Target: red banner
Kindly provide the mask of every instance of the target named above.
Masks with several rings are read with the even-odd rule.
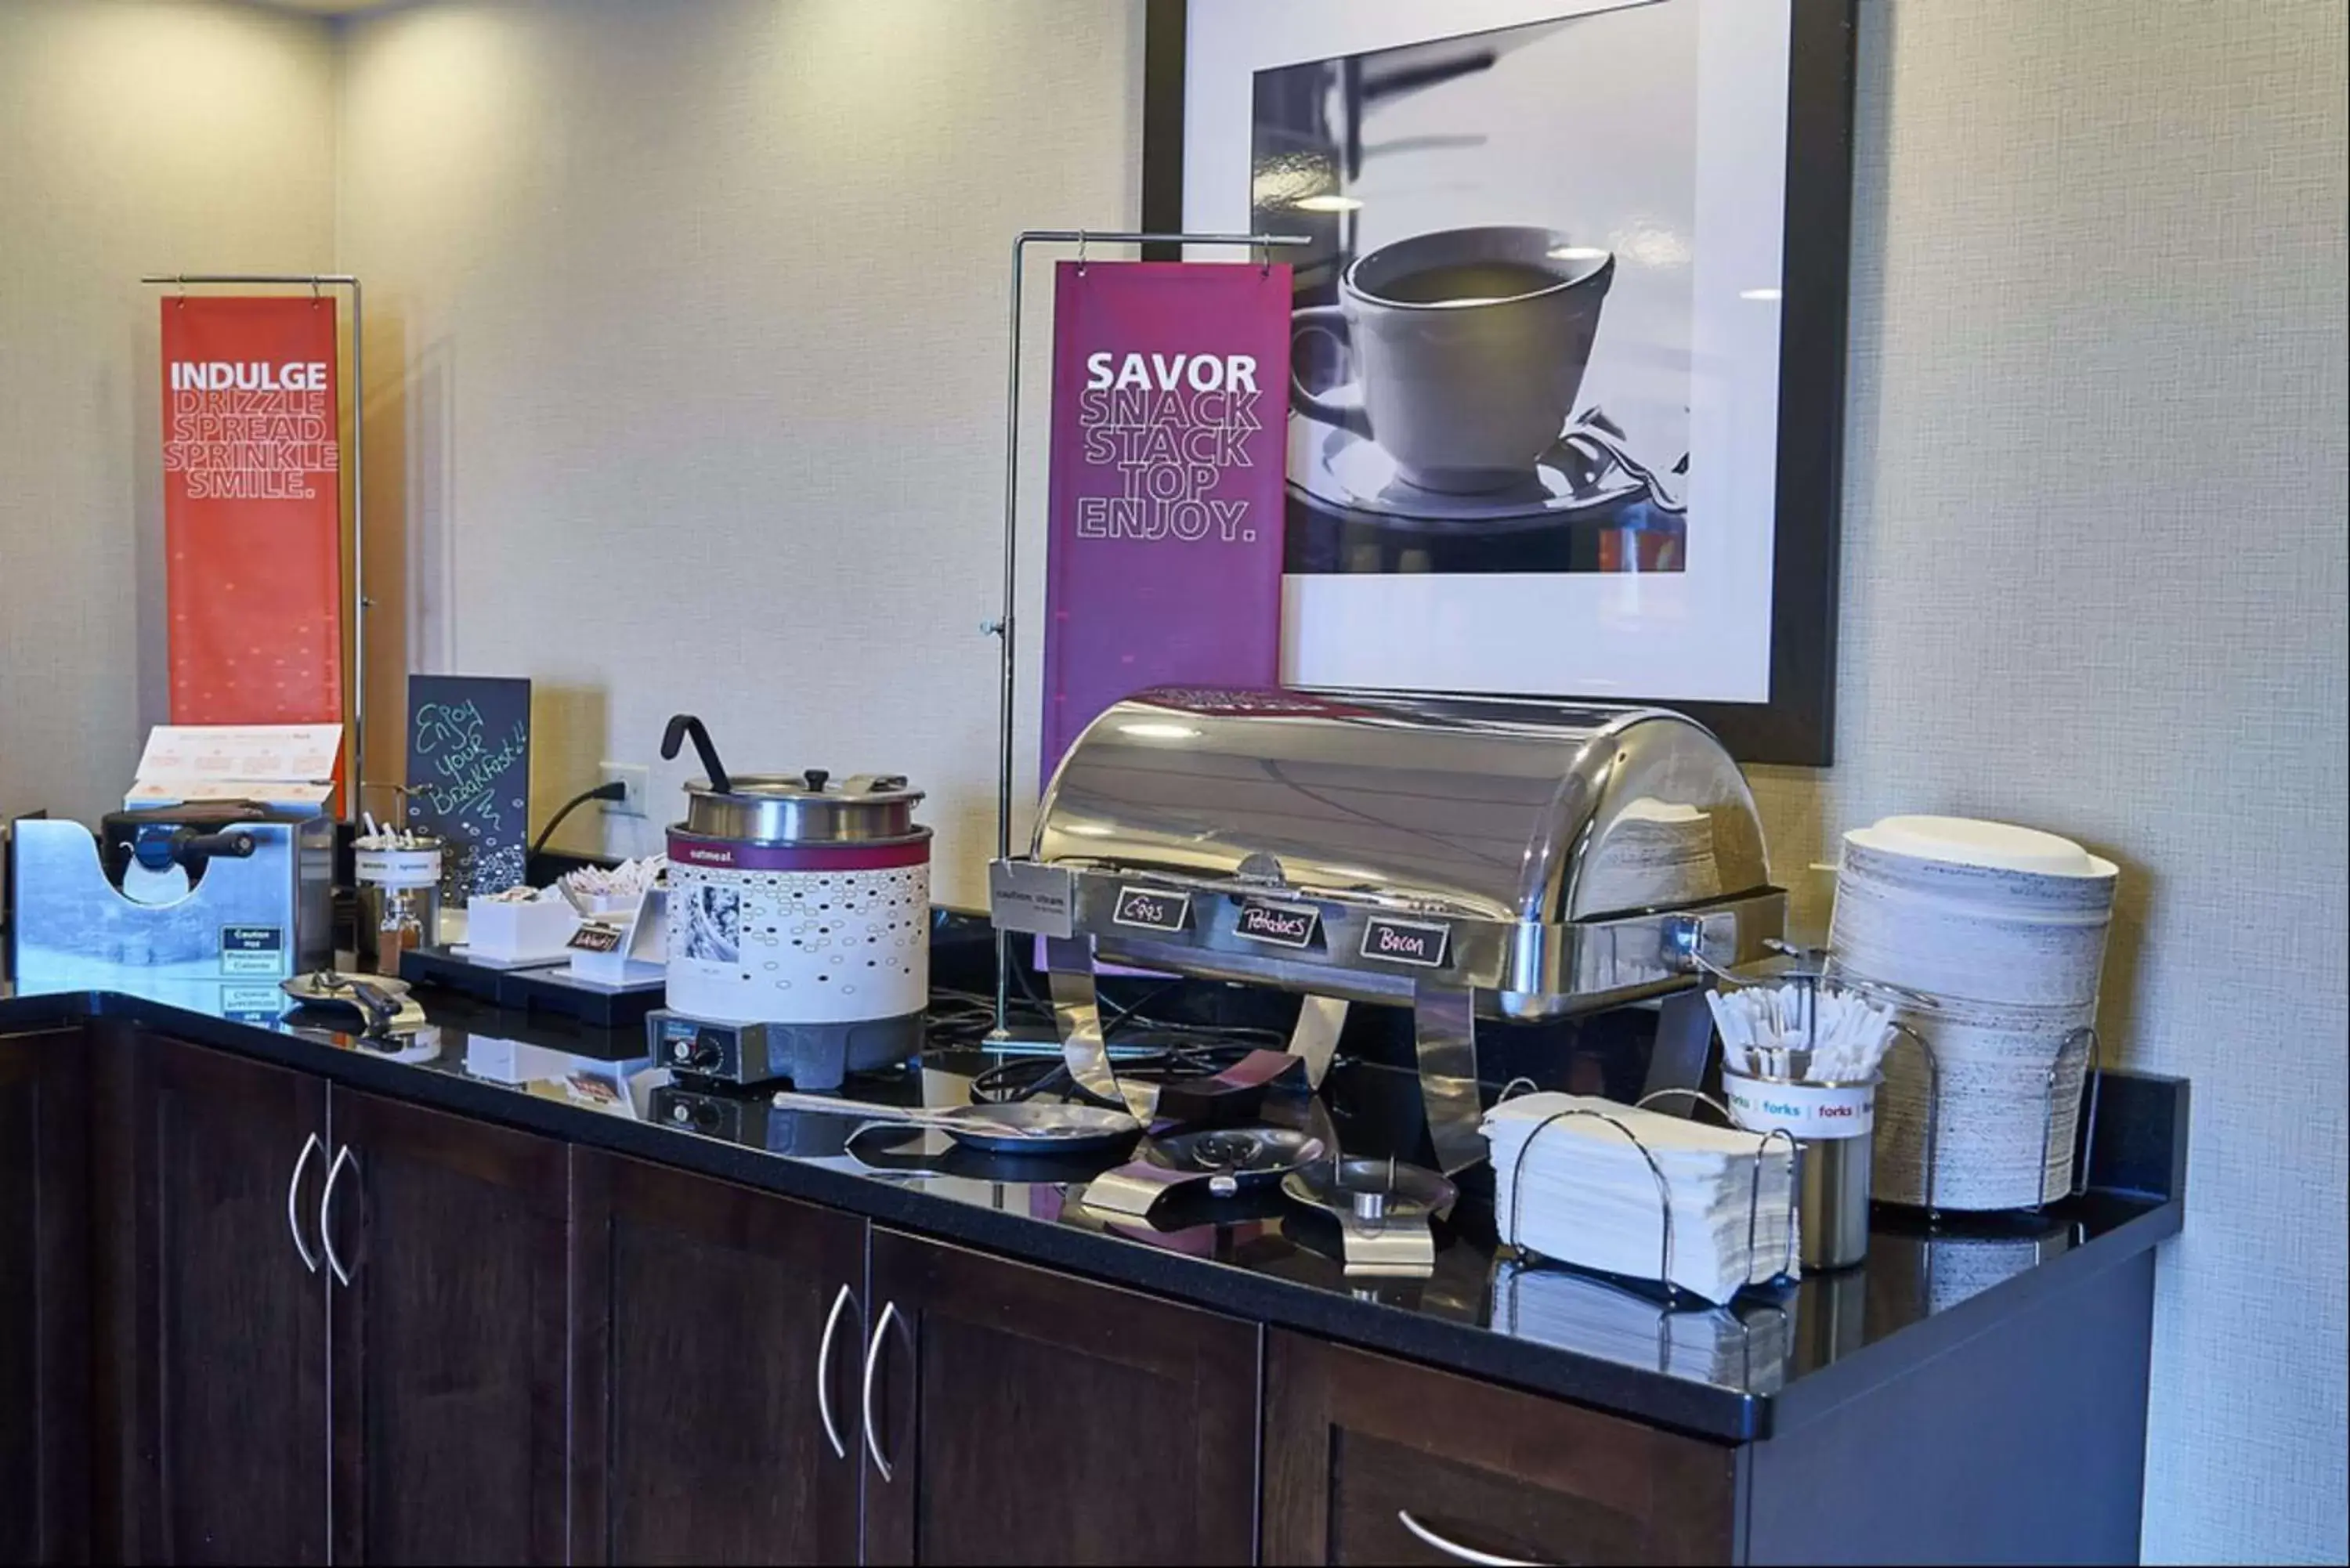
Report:
[[[165,514],[172,722],[182,725],[338,722],[343,718],[341,538],[336,309],[331,298],[167,298],[161,305]]]

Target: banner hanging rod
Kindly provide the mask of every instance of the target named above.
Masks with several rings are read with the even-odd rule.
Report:
[[[367,708],[367,649],[366,612],[375,607],[367,595],[364,551],[364,395],[363,297],[359,278],[348,274],[146,274],[140,283],[152,286],[307,286],[315,293],[325,287],[348,288],[351,297],[351,537],[352,671],[348,742],[351,761],[348,804],[356,819],[362,788],[367,784],[366,728]]]
[[[1014,241],[1015,251],[1032,243],[1174,244],[1226,246],[1292,246],[1311,244],[1311,236],[1252,233],[1248,234],[1070,230],[1034,230],[1022,232]]]
[[[1000,647],[999,755],[996,858],[1007,858],[1011,852],[1011,818],[1014,780],[1016,644],[1015,614],[1018,582],[1018,523],[1023,293],[1025,249],[1032,244],[1074,244],[1083,264],[1085,247],[1093,244],[1175,244],[1262,249],[1269,267],[1273,250],[1311,244],[1312,236],[1265,233],[1205,233],[1055,229],[1022,231],[1013,241],[1006,405],[1003,570],[1000,614],[982,630],[998,639]],[[1009,937],[996,933],[996,981],[993,1040],[1006,1039],[1012,958]]]
[[[172,274],[144,275],[140,281],[149,286],[188,285],[210,286],[231,285],[338,286],[357,287],[359,280],[351,275],[320,274],[278,275],[249,274]]]

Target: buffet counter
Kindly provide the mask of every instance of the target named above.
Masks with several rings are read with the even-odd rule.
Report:
[[[94,1138],[138,1136],[106,1102],[157,1068],[115,1060],[170,1044],[289,1070],[289,1080],[420,1108],[778,1196],[919,1236],[1238,1319],[1271,1334],[1373,1352],[1498,1389],[1524,1391],[1731,1456],[1740,1490],[1722,1539],[1743,1561],[1809,1554],[1962,1556],[2000,1539],[2045,1552],[2072,1539],[2099,1553],[2135,1542],[2154,1246],[2180,1229],[2187,1085],[2171,1080],[2108,1072],[2085,1195],[2039,1215],[1937,1227],[1879,1210],[1865,1264],[1713,1310],[1682,1311],[1584,1274],[1521,1265],[1493,1243],[1489,1201],[1468,1185],[1426,1280],[1364,1281],[1343,1272],[1335,1225],[1271,1192],[1193,1200],[1147,1223],[1107,1220],[1078,1201],[1089,1169],[983,1156],[920,1128],[867,1129],[837,1116],[775,1110],[760,1095],[681,1094],[646,1057],[644,1043],[426,993],[437,1033],[394,1047],[220,1006],[217,990],[0,998],[0,1033],[84,1075],[99,1107]],[[2009,1522],[1929,1528],[1898,1494],[1846,1498],[1831,1537],[1811,1514],[1835,1466],[1940,1466],[1953,1494],[1988,1483],[2010,1496]],[[1416,1134],[1417,1079],[1390,1066],[1341,1062],[1322,1092],[1352,1151]],[[960,1105],[995,1056],[953,1046],[927,1051],[910,1069],[852,1081],[847,1092],[889,1104]],[[881,1285],[870,1262],[840,1287],[871,1334]],[[379,1168],[365,1181],[368,1243],[391,1205]],[[293,1172],[286,1203],[338,1179],[323,1160]],[[1120,1293],[1066,1331],[1113,1333]],[[575,1158],[567,1229],[577,1246],[581,1174]],[[824,1356],[852,1359],[858,1347],[826,1326]],[[527,1238],[490,1236],[495,1248],[528,1250]],[[339,1107],[324,1153],[347,1138]]]

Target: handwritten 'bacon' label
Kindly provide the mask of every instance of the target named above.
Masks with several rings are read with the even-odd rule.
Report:
[[[1427,968],[1441,968],[1448,956],[1451,928],[1448,924],[1401,919],[1375,915],[1367,921],[1359,954],[1366,959]]]

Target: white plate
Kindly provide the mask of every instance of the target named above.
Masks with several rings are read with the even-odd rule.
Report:
[[[1983,820],[1926,815],[1885,816],[1870,827],[1852,830],[1846,839],[1886,853],[1947,863],[2035,875],[2074,877],[2110,877],[2117,874],[2116,865],[2094,856],[2071,840],[2042,831]]]

